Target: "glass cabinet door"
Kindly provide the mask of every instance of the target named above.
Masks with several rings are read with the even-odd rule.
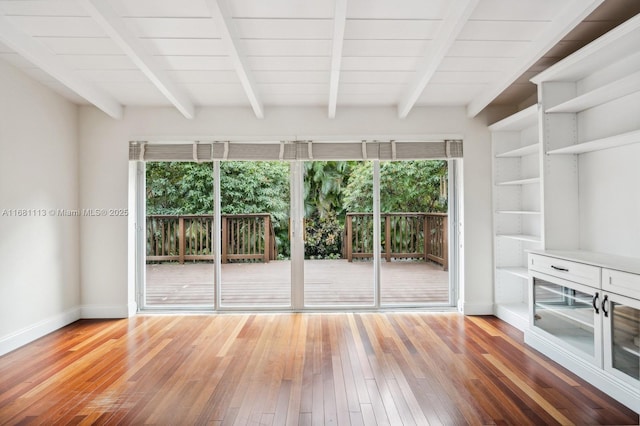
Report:
[[[568,348],[595,363],[600,363],[600,320],[598,303],[599,293],[595,289],[568,281],[551,277],[545,278],[535,275],[532,279],[532,323],[534,327],[551,335],[558,344]]]
[[[640,384],[640,301],[631,299],[613,294],[605,294],[606,300],[603,306],[603,314],[605,318],[605,368],[623,380],[636,384]]]

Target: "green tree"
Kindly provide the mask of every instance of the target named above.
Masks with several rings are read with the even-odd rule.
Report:
[[[382,162],[380,168],[380,203],[382,212],[447,212],[447,193],[442,189],[446,188],[447,170],[447,162],[442,160],[418,160],[414,161],[404,161]],[[373,208],[373,166],[371,162],[360,163],[353,169],[348,183],[343,192],[344,198],[344,208],[350,212],[371,212]]]
[[[146,186],[147,214],[165,214],[169,215],[190,214],[213,214],[213,168],[212,163],[174,162],[147,162],[146,167]]]

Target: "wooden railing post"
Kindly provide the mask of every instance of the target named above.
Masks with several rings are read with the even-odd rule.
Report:
[[[348,262],[352,262],[353,258],[353,251],[352,253],[353,248],[352,246],[353,242],[352,241],[353,235],[352,216],[347,214],[346,219],[346,230],[347,238],[346,236],[347,258]]]
[[[385,258],[387,262],[391,262],[392,245],[391,242],[391,219],[390,215],[386,215],[385,218]]]
[[[432,249],[431,226],[431,219],[429,215],[425,213],[424,220],[424,260],[427,261],[432,253]]]
[[[443,270],[446,271],[448,270],[448,216],[442,216],[442,246]]]
[[[226,216],[222,215],[221,219],[222,225],[221,249],[221,263],[225,264],[227,263],[228,245],[228,219]]]
[[[180,216],[182,217],[179,217],[179,233],[178,231],[179,237],[179,263],[184,265],[185,255],[186,243],[185,238],[185,234],[184,217]]]
[[[269,216],[268,214],[264,216],[264,263],[268,263],[270,259],[269,253],[270,251],[270,214]]]

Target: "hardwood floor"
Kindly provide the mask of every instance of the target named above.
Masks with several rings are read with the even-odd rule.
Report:
[[[239,314],[178,316],[142,315],[122,320],[81,320],[0,358],[0,424],[257,424],[272,425],[465,424],[638,424],[638,416],[548,359],[523,345],[522,333],[493,317],[465,317],[455,313],[341,313],[333,314]]]

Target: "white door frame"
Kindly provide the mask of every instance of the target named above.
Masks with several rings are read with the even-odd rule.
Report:
[[[304,251],[303,230],[304,208],[303,161],[290,161],[291,273],[291,305],[287,307],[247,307],[241,308],[221,306],[221,201],[220,178],[220,161],[216,159],[213,163],[214,194],[214,222],[212,239],[214,252],[214,280],[215,292],[214,305],[210,308],[216,311],[245,311],[249,309],[257,311],[275,311],[290,310],[295,311],[381,309],[381,287],[380,282],[381,252],[374,249],[373,260],[374,271],[373,278],[374,304],[367,306],[355,306],[341,305],[306,308],[304,301]],[[134,162],[132,166],[135,170],[136,227],[135,262],[136,298],[138,309],[165,309],[158,307],[150,307],[145,305],[146,226],[146,199],[145,162]],[[455,305],[459,280],[458,271],[458,196],[456,187],[457,169],[456,159],[448,162],[449,182],[449,276],[450,286],[449,297],[451,306]],[[373,162],[373,209],[374,247],[380,247],[381,241],[380,214],[380,160],[363,160]],[[203,307],[171,307],[172,310],[201,308]]]

